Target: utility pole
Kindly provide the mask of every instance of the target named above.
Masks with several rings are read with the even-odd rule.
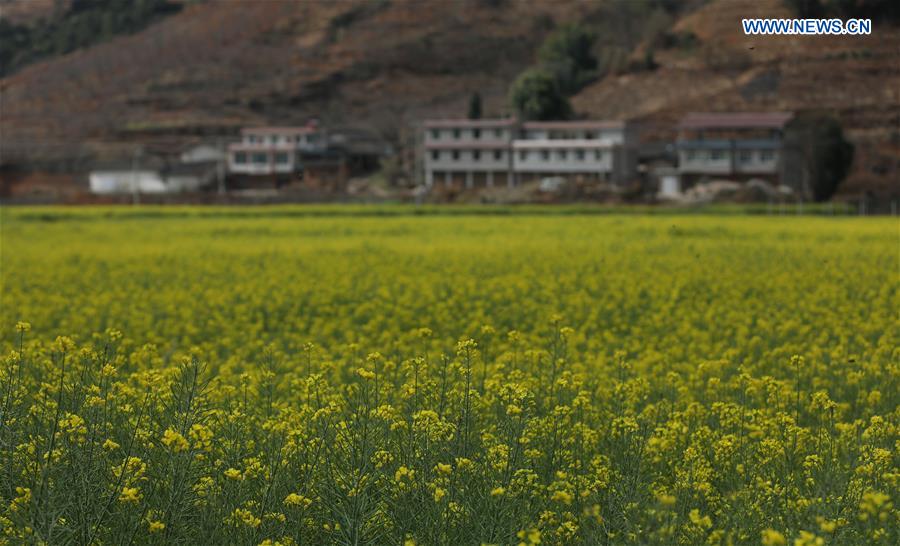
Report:
[[[226,193],[225,182],[225,162],[227,159],[227,155],[221,136],[217,140],[217,148],[221,154],[217,163],[217,181],[218,193],[221,197]]]
[[[131,179],[132,201],[133,206],[139,205],[140,201],[139,192],[139,186],[137,173],[139,158],[141,154],[141,146],[136,146],[133,152]]]

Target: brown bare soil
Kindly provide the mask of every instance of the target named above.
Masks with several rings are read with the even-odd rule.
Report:
[[[463,115],[471,92],[483,94],[486,116],[507,114],[506,93],[511,80],[534,61],[536,48],[555,23],[595,18],[598,3],[575,0],[529,2],[514,0],[394,1],[353,1],[333,2],[232,1],[194,4],[138,33],[32,65],[0,82],[3,161],[21,164],[83,165],[89,159],[128,157],[137,144],[151,151],[172,151],[193,142],[236,132],[243,124],[298,124],[315,115],[327,123],[369,127],[400,146],[411,142],[411,126],[424,116]],[[676,20],[670,31],[696,36],[691,47],[653,48],[658,68],[610,75],[586,87],[572,101],[582,117],[641,119],[648,139],[671,138],[671,123],[686,112],[697,110],[821,110],[839,116],[857,147],[857,160],[846,191],[898,192],[900,173],[900,27],[875,27],[869,37],[746,37],[741,31],[742,16],[790,17],[781,0],[718,0]],[[649,42],[632,53],[635,61],[644,57]]]

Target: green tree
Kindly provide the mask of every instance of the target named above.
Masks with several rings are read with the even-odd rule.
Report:
[[[786,127],[784,141],[785,161],[791,163],[786,167],[799,178],[802,191],[817,201],[823,201],[829,199],[837,189],[840,183],[846,176],[852,164],[854,153],[854,146],[846,140],[840,123],[832,117],[813,114],[798,116]]]
[[[512,85],[510,96],[510,102],[512,106],[521,117],[528,120],[551,120],[568,118],[571,114],[571,108],[566,97],[562,92],[555,77],[543,68],[532,68],[521,74]]]
[[[480,95],[477,91],[471,95],[469,103],[468,114],[468,119],[480,119],[482,116],[482,100]]]
[[[562,91],[568,95],[572,95],[597,76],[598,63],[593,51],[596,35],[580,24],[572,23],[558,28],[545,39],[538,52],[538,61],[554,75]]]
[[[163,0],[72,0],[68,2],[59,2],[53,16],[28,26],[11,24],[0,20],[0,76],[8,75],[27,64],[48,56],[62,54],[106,40],[116,35],[132,33],[140,30],[159,18],[180,11],[181,4]]]

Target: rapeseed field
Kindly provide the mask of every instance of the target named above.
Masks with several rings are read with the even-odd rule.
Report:
[[[900,542],[900,384],[900,246],[897,219],[556,213],[418,214],[403,208],[384,215],[323,209],[7,209],[0,211],[0,349],[0,544],[237,544],[241,545],[404,544],[894,545]]]

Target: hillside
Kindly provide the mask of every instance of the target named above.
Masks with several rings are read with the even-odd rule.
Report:
[[[413,0],[345,1],[341,2],[225,2],[185,4],[181,10],[138,32],[31,65],[1,81],[3,159],[8,163],[76,168],[89,159],[129,155],[136,144],[165,151],[213,135],[232,134],[243,124],[301,122],[314,115],[327,123],[352,124],[373,129],[395,144],[408,143],[411,124],[425,116],[462,114],[472,91],[483,95],[486,115],[507,114],[506,94],[510,81],[534,60],[536,48],[555,25],[578,20],[605,28],[597,43],[603,55],[612,50],[610,30],[621,28],[638,46],[630,55],[641,60],[652,50],[656,70],[616,70],[581,91],[572,101],[579,116],[643,119],[648,138],[666,138],[668,123],[686,111],[716,109],[823,109],[839,116],[858,145],[857,164],[848,186],[890,191],[898,171],[900,110],[900,28],[878,26],[869,37],[744,37],[738,20],[750,16],[790,16],[781,0],[720,0],[658,21],[664,32],[647,33],[649,25],[625,16],[621,24],[609,18],[631,4],[627,2],[476,0],[421,2]]]
[[[814,110],[828,113],[840,119],[857,149],[854,169],[839,193],[856,194],[869,190],[881,195],[900,196],[900,27],[876,26],[871,36],[798,36],[762,37],[744,36],[740,26],[740,18],[765,17],[792,17],[781,0],[712,2],[680,19],[669,32],[678,36],[693,36],[690,46],[655,50],[655,59],[660,66],[655,70],[606,78],[583,90],[574,100],[575,109],[597,117],[620,116],[644,120],[649,137],[668,138],[672,136],[671,125],[683,112],[709,110]],[[634,56],[642,56],[649,44],[644,44]]]
[[[91,151],[134,140],[151,140],[179,133],[178,141],[193,135],[227,132],[249,123],[293,123],[316,115],[328,122],[352,122],[376,127],[392,139],[412,121],[427,112],[455,112],[476,89],[486,96],[488,111],[501,110],[508,81],[531,61],[532,51],[555,22],[575,19],[591,8],[586,2],[566,1],[535,5],[518,2],[353,2],[231,2],[194,4],[143,31],[29,67],[3,81],[4,145],[7,151],[44,159],[71,154],[85,142]]]

